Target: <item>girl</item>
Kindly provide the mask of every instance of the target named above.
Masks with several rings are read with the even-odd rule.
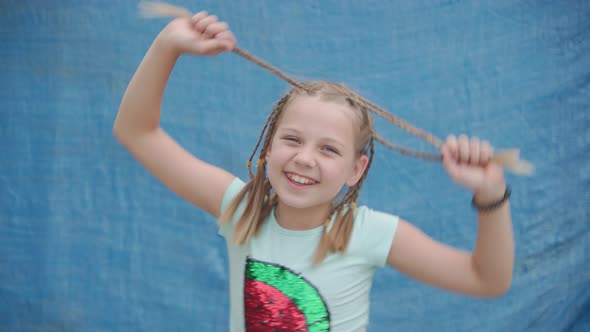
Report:
[[[453,180],[473,193],[473,205],[479,210],[477,243],[472,254],[436,242],[406,221],[395,216],[355,205],[372,160],[374,135],[368,110],[355,93],[339,83],[308,82],[291,89],[275,106],[260,138],[263,142],[255,175],[246,183],[225,171],[198,159],[187,152],[160,128],[160,105],[167,81],[179,56],[183,54],[213,55],[232,50],[237,43],[227,24],[202,11],[192,17],[172,20],[156,37],[125,92],[114,127],[114,135],[150,172],[177,194],[220,220],[219,233],[226,238],[230,267],[231,331],[364,331],[368,323],[370,286],[376,268],[388,265],[417,280],[434,286],[469,295],[489,297],[501,295],[509,289],[513,270],[514,248],[508,198],[510,193],[506,185],[502,168],[491,160],[492,149],[489,143],[473,138],[449,136],[441,150],[444,168]]]

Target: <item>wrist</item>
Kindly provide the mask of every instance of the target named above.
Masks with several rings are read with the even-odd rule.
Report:
[[[507,188],[507,184],[503,181],[488,187],[479,189],[474,192],[474,201],[484,203],[497,200],[503,196]]]
[[[166,57],[176,59],[180,56],[182,52],[175,46],[171,39],[166,36],[166,32],[164,31],[157,36],[152,44],[152,49],[159,54]]]
[[[474,195],[471,204],[476,209],[481,213],[487,213],[495,210],[501,207],[507,203],[511,195],[511,191],[509,187],[505,183],[503,187],[504,188],[501,194],[495,191],[486,192],[478,196]]]

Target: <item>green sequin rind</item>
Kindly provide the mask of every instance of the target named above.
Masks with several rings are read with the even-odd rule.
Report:
[[[295,273],[287,268],[279,265],[254,260],[249,258],[246,265],[245,273],[245,277],[249,279],[265,283],[277,289],[293,301],[300,311],[305,315],[308,329],[309,332],[325,332],[330,330],[329,312],[322,298],[317,289],[308,282],[305,278],[300,275]]]

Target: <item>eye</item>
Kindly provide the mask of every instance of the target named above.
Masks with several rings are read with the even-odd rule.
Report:
[[[287,141],[296,143],[300,143],[300,142],[299,138],[298,138],[294,136],[286,136],[282,137],[282,139]]]
[[[331,146],[327,145],[328,146],[325,146],[321,149],[324,151],[335,154],[340,155],[339,151],[335,148]]]

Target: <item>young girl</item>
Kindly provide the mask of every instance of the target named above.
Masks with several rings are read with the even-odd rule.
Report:
[[[472,254],[436,242],[406,221],[395,216],[355,205],[372,160],[374,135],[368,110],[353,91],[340,84],[324,82],[306,82],[292,89],[278,101],[265,127],[268,131],[261,148],[260,158],[255,162],[256,174],[246,183],[225,171],[198,159],[187,152],[160,128],[160,106],[167,81],[179,56],[183,54],[214,55],[234,49],[236,41],[227,24],[202,11],[190,19],[176,18],[164,28],[154,41],[130,83],[122,101],[114,127],[114,135],[143,165],[174,192],[220,220],[220,234],[226,238],[229,258],[232,331],[361,331],[366,329],[369,312],[369,293],[375,269],[387,265],[421,282],[460,293],[486,297],[499,296],[509,289],[512,275],[514,248],[508,199],[509,195],[502,168],[491,161],[492,149],[489,143],[473,138],[449,136],[441,150],[444,168],[455,182],[474,193],[473,204],[479,210],[477,243]]]

